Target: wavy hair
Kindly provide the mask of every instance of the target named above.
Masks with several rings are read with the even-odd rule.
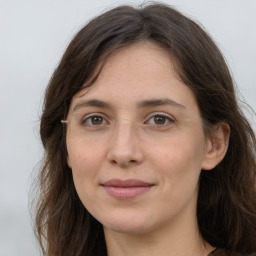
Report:
[[[199,229],[204,240],[213,246],[223,248],[240,253],[249,253],[256,252],[256,145],[255,135],[249,123],[240,109],[229,70],[221,53],[211,38],[198,24],[171,7],[158,3],[136,8],[129,6],[120,6],[106,12],[92,20],[78,32],[67,48],[58,66],[53,74],[46,91],[40,129],[41,140],[45,150],[45,154],[39,174],[39,193],[37,199],[35,222],[35,231],[44,255],[51,256],[107,256],[106,247],[102,225],[89,214],[78,197],[74,185],[71,171],[67,164],[66,158],[67,154],[65,138],[66,132],[60,121],[67,116],[72,97],[83,88],[85,83],[93,87],[93,81],[97,79],[93,74],[109,55],[118,49],[137,42],[150,41],[168,50],[175,63],[176,72],[186,85],[193,91],[200,109],[206,134],[210,132],[212,127],[221,122],[227,123],[231,130],[229,148],[223,161],[211,171],[202,171],[200,176],[197,215]]]

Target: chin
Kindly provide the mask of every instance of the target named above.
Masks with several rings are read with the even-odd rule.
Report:
[[[152,229],[149,225],[149,221],[144,221],[148,218],[139,217],[141,218],[129,217],[127,216],[120,219],[120,216],[115,217],[110,217],[111,221],[105,220],[100,221],[103,225],[104,230],[110,230],[115,232],[122,233],[137,235],[146,233],[150,231]]]
[[[134,235],[141,235],[150,232],[150,230],[149,228],[138,225],[138,226],[133,225],[131,226],[126,224],[120,225],[114,224],[116,225],[111,225],[107,226],[103,225],[104,230],[110,230],[117,233],[120,233]]]

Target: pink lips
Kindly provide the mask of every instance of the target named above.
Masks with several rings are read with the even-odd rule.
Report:
[[[103,187],[109,195],[115,198],[123,200],[127,199],[131,199],[143,194],[150,190],[152,188],[153,184],[148,183],[138,180],[131,179],[129,180],[124,180],[114,179],[106,182],[102,184]]]

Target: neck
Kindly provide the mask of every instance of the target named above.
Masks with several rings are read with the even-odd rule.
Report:
[[[105,230],[105,235],[108,253],[108,256],[128,256],[132,255],[141,256],[160,256],[185,256],[189,255],[206,256],[214,249],[211,245],[204,241],[200,234],[198,229],[196,220],[188,220],[183,223],[183,227],[176,225],[171,228],[171,233],[169,227],[163,227],[157,231],[140,234],[133,234],[121,233],[110,230]]]

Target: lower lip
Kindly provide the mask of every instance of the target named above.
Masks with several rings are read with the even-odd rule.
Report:
[[[103,186],[103,187],[109,195],[117,199],[123,200],[132,199],[137,197],[149,191],[152,187],[153,186],[135,187],[119,187]]]

